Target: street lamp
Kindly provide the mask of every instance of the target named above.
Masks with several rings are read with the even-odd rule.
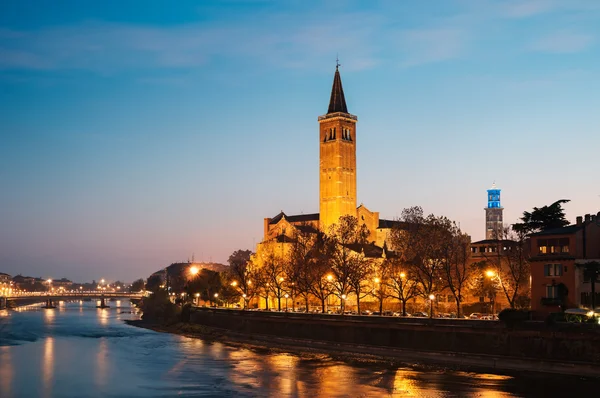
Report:
[[[243,294],[242,297],[243,297],[244,305],[244,311],[246,308],[246,299],[247,295],[245,294]]]
[[[488,277],[493,281],[494,278],[496,277],[500,278],[499,275],[497,275],[495,271],[491,270],[487,270],[485,273],[487,277]],[[495,291],[494,291],[491,297],[491,311],[493,315],[495,312],[495,300],[494,295],[495,297]],[[493,285],[492,288],[495,288]]]
[[[214,295],[215,301],[215,305],[218,306],[217,300],[219,295],[217,294],[219,293],[215,293]]]
[[[435,296],[434,294],[430,294],[429,296],[430,304],[430,318],[434,317],[433,316],[433,301],[435,300]]]
[[[342,294],[341,297],[341,304],[340,308],[342,316],[344,314],[345,302],[345,301],[347,297],[345,294]]]
[[[404,279],[406,276],[407,275],[403,272],[401,272],[400,275],[401,279]]]
[[[333,276],[330,274],[329,273],[326,277],[326,278],[330,283],[333,279]]]
[[[196,266],[191,266],[189,270],[190,274],[193,276],[197,275],[199,272],[199,268]]]
[[[284,296],[286,300],[285,302],[286,304],[286,313],[288,310],[288,299],[289,295],[287,292]]]

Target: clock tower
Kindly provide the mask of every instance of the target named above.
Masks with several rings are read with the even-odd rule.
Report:
[[[485,209],[486,215],[486,239],[490,240],[494,239],[503,239],[502,233],[503,229],[503,209],[500,200],[500,194],[501,190],[496,187],[495,182],[491,189],[487,190],[488,196],[488,204]]]

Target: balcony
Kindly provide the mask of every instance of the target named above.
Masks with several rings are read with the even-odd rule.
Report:
[[[561,301],[559,298],[553,297],[544,297],[542,298],[541,299],[541,304],[545,306],[559,306],[561,305]]]

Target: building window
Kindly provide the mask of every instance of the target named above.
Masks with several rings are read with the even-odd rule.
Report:
[[[547,277],[562,276],[563,271],[562,266],[561,264],[545,264],[544,269],[544,275]]]
[[[477,253],[477,247],[471,247],[471,252],[473,253]]]
[[[546,297],[549,298],[557,298],[557,286],[555,285],[547,285],[546,288]]]

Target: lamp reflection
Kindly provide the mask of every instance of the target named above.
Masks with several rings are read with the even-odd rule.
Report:
[[[103,309],[98,309],[96,310],[100,313],[98,315],[100,324],[104,326],[108,325],[109,319],[109,314],[107,310]]]
[[[44,311],[44,323],[49,324],[47,325],[52,325],[54,322],[55,317],[55,313],[53,309],[48,309]]]
[[[47,337],[44,342],[44,350],[42,360],[42,389],[44,396],[51,397],[53,396],[52,391],[54,371],[54,346],[55,342],[53,337]],[[44,312],[47,314],[54,311],[49,310]]]
[[[11,386],[14,373],[12,365],[11,351],[11,347],[5,346],[0,348],[0,396],[11,396]]]
[[[108,350],[107,343],[105,338],[101,338],[99,341],[97,354],[96,355],[96,366],[95,379],[96,383],[99,388],[105,387],[107,382],[107,375],[108,365],[107,360]]]

